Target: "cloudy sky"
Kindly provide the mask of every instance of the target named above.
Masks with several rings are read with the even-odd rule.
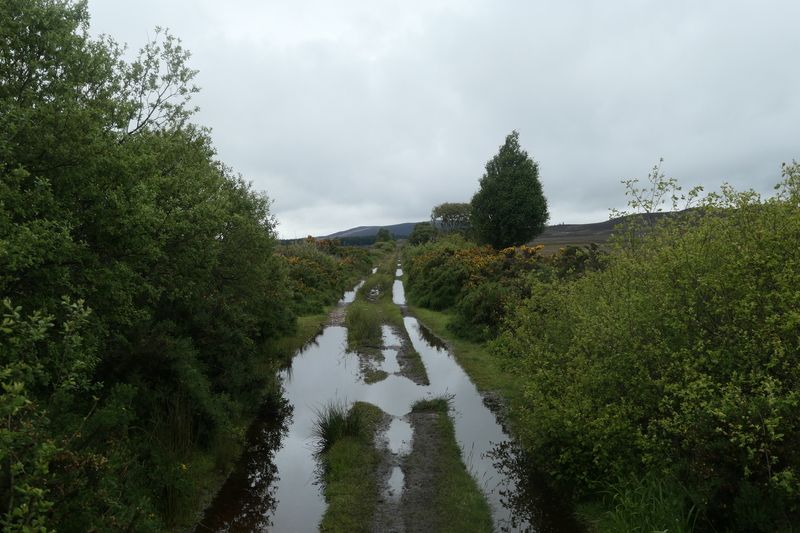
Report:
[[[607,220],[609,208],[626,204],[620,179],[644,176],[662,156],[666,173],[684,183],[714,189],[724,182],[766,193],[780,180],[780,163],[800,158],[800,31],[800,1],[699,1],[345,0],[89,0],[93,33],[106,33],[138,50],[158,26],[168,27],[192,52],[191,66],[199,70],[198,123],[211,127],[219,156],[272,198],[282,238],[322,235],[360,225],[379,225],[427,219],[432,206],[447,201],[469,201],[488,161],[511,130],[518,129],[523,147],[537,161],[553,224]]]

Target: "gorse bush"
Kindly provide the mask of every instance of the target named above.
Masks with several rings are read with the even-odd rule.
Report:
[[[455,255],[458,250],[467,249],[470,245],[462,236],[457,235],[419,246],[406,248],[405,258],[403,262],[406,275],[406,294],[410,302],[416,305],[438,310],[448,308],[455,304],[461,291],[468,279],[469,274],[466,266],[461,263]]]
[[[289,286],[291,290],[293,310],[298,314],[318,313],[327,305],[335,303],[341,296],[344,291],[352,287],[358,276],[368,272],[371,264],[371,257],[368,250],[340,246],[329,240],[318,241],[310,239],[303,242],[282,246],[278,249],[279,255],[285,259],[288,274]]]
[[[505,314],[506,305],[517,297],[510,286],[502,282],[494,281],[488,281],[469,287],[465,291],[454,308],[454,316],[448,327],[461,338],[479,342],[494,338],[497,334]]]
[[[601,269],[605,263],[604,254],[595,246],[581,248],[568,247],[551,257],[541,256],[541,246],[531,247],[527,246],[511,247],[498,251],[486,246],[476,246],[457,234],[434,242],[407,248],[405,252],[405,268],[407,272],[407,293],[411,304],[436,310],[452,309],[453,315],[449,328],[460,337],[474,341],[486,341],[496,336],[505,316],[507,305],[530,295],[530,284],[555,278],[565,280],[578,278],[589,271]]]
[[[764,201],[752,192],[739,193],[729,188],[708,197],[694,214],[660,225],[617,248],[604,272],[592,272],[571,283],[550,282],[533,286],[531,297],[517,304],[493,349],[525,382],[522,441],[552,478],[581,493],[601,490],[618,478],[637,478],[653,471],[665,472],[686,487],[703,522],[719,530],[772,531],[798,521],[800,496],[798,481],[800,425],[798,352],[800,348],[800,246],[800,173],[797,165],[785,167],[785,178],[776,197]]]

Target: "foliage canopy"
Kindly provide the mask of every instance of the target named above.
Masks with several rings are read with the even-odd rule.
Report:
[[[471,204],[467,203],[442,203],[433,208],[431,214],[431,223],[433,227],[444,233],[460,232],[464,233],[468,232],[470,225]]]
[[[480,181],[480,188],[471,201],[471,223],[475,236],[480,242],[489,244],[498,249],[526,243],[543,231],[549,216],[547,205],[538,176],[538,166],[519,145],[519,132],[513,131],[506,138],[498,153],[486,165],[486,171]]]
[[[269,199],[216,159],[208,131],[192,123],[193,70],[188,65],[189,54],[176,38],[161,30],[131,63],[123,59],[120,47],[109,38],[90,38],[86,2],[38,0],[0,2],[0,380],[0,529],[6,531],[57,530],[161,530],[190,519],[201,489],[192,461],[202,456],[210,468],[226,469],[234,455],[241,422],[269,389],[272,341],[294,328],[294,313],[336,301],[349,270],[369,267],[369,260],[295,250],[304,262],[334,275],[332,284],[293,276],[290,254],[278,255]]]

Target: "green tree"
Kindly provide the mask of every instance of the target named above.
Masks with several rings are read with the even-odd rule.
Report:
[[[4,530],[162,530],[194,511],[198,490],[189,461],[199,456],[223,458],[223,445],[251,406],[259,405],[264,388],[265,349],[270,341],[293,326],[285,264],[275,253],[274,225],[267,199],[216,159],[208,130],[190,123],[193,70],[187,67],[188,54],[178,40],[160,30],[132,64],[124,61],[118,46],[109,39],[90,38],[86,2],[43,0],[0,1],[0,361],[0,413],[5,423],[0,435],[0,528]]]
[[[438,229],[444,233],[461,232],[466,232],[470,226],[470,221],[471,205],[468,203],[443,203],[434,207],[431,213],[431,223],[434,228]]]
[[[376,238],[376,242],[390,242],[394,240],[393,236],[388,229],[384,228],[380,228],[377,233]]]
[[[543,231],[549,215],[538,174],[538,166],[519,145],[519,132],[513,131],[506,138],[498,153],[486,165],[486,172],[480,180],[480,189],[473,197],[471,203],[472,211],[471,220],[474,233],[480,242],[490,244],[497,249],[525,243]]]
[[[414,228],[409,236],[409,242],[413,245],[423,244],[432,240],[435,236],[436,232],[432,224],[428,222],[422,222],[415,225]]]

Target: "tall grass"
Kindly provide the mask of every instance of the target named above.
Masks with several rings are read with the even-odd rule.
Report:
[[[316,411],[316,418],[313,428],[313,435],[316,440],[316,453],[322,454],[328,451],[337,442],[346,437],[361,439],[366,437],[366,425],[360,409],[351,409],[343,402],[332,401],[323,407]]]
[[[371,347],[380,348],[382,343],[381,326],[381,314],[369,304],[363,301],[356,300],[348,308],[345,324],[348,330],[348,346],[352,349],[359,347]]]
[[[451,403],[454,397],[452,394],[443,394],[416,401],[412,406],[411,411],[415,413],[420,412],[437,412],[447,414]]]
[[[687,533],[693,531],[697,515],[697,508],[691,504],[687,492],[676,480],[649,473],[642,478],[620,481],[610,486],[606,493],[608,511],[600,520],[598,529],[603,531],[648,533],[652,532]]]

